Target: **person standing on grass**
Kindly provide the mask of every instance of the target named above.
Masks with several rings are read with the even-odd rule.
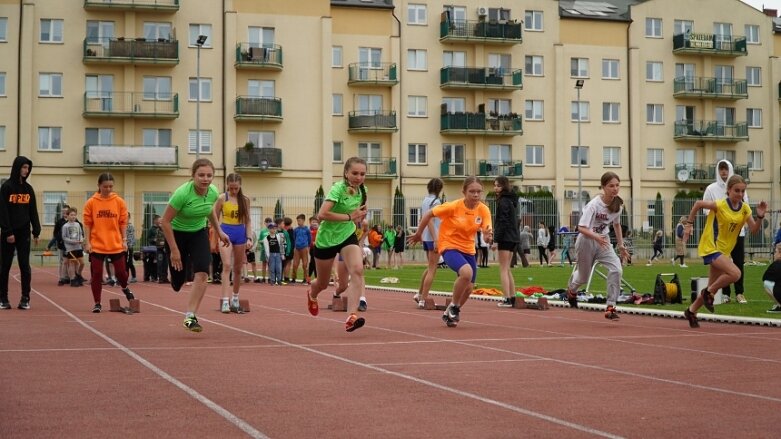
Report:
[[[646,265],[649,266],[653,265],[653,261],[657,259],[661,259],[663,256],[663,231],[660,229],[655,232],[652,244],[653,250],[653,254],[649,261]]]
[[[308,309],[311,315],[317,316],[319,312],[317,296],[328,287],[328,276],[332,269],[334,260],[337,255],[341,256],[349,274],[348,295],[348,317],[345,323],[346,332],[351,332],[365,325],[365,318],[357,316],[359,301],[365,289],[363,266],[363,254],[356,235],[356,223],[361,223],[367,214],[366,198],[367,194],[364,184],[367,168],[365,159],[351,156],[345,163],[343,171],[343,179],[333,184],[318,212],[320,223],[312,255],[316,261],[317,277],[306,291]],[[348,282],[348,279],[340,279],[341,282]]]
[[[427,227],[423,229],[422,238],[422,246],[426,254],[427,266],[422,274],[420,284],[418,291],[413,297],[418,304],[419,308],[423,309],[437,270],[440,256],[436,245],[439,233],[440,219],[435,217],[429,223]],[[432,178],[427,185],[428,194],[424,198],[421,204],[420,215],[423,216],[433,208],[442,204],[441,194],[444,184],[442,180],[438,178]]]
[[[213,208],[213,213],[220,221],[220,229],[229,237],[229,244],[220,247],[220,258],[223,264],[221,278],[226,281],[222,283],[221,313],[229,313],[232,309],[239,310],[239,293],[241,284],[242,270],[244,266],[247,249],[253,247],[253,235],[250,218],[250,199],[242,193],[242,177],[236,173],[230,173],[226,179],[226,191],[218,196]],[[228,293],[231,286],[229,281],[232,270],[233,275],[232,296],[229,300]]]
[[[683,238],[684,243],[689,239],[696,214],[702,209],[709,209],[698,247],[698,255],[703,258],[705,265],[710,265],[708,281],[708,286],[699,293],[696,299],[683,313],[691,328],[698,328],[697,310],[704,305],[710,312],[714,312],[714,295],[719,289],[737,281],[741,275],[740,269],[729,256],[735,246],[742,228],[747,225],[752,234],[759,230],[768,208],[766,201],[760,201],[756,208],[756,221],[752,214],[752,210],[745,201],[746,182],[740,175],[734,174],[727,181],[727,197],[714,201],[697,200],[687,218]]]
[[[15,253],[21,274],[21,298],[17,308],[24,310],[30,309],[31,276],[31,269],[29,260],[31,245],[31,231],[33,241],[36,246],[41,232],[34,189],[27,181],[32,169],[32,161],[23,156],[19,156],[14,159],[9,177],[0,188],[0,309],[11,309],[8,295],[9,275]]]
[[[534,238],[530,231],[530,227],[528,225],[524,225],[520,231],[519,235],[520,243],[519,241],[518,253],[520,256],[523,268],[527,268],[529,265],[530,249],[531,244],[534,240]]]
[[[683,240],[682,241],[684,230],[684,224],[686,220],[686,216],[681,216],[679,222],[676,226],[675,231],[675,250],[676,254],[673,260],[673,267],[675,264],[675,259],[680,259],[680,268],[687,268],[687,265],[685,263],[685,246]]]
[[[195,315],[200,305],[206,290],[210,259],[209,241],[206,224],[210,222],[219,235],[220,241],[227,247],[230,243],[230,238],[222,230],[213,208],[219,194],[216,186],[211,183],[214,177],[214,166],[210,160],[201,158],[194,161],[191,170],[191,179],[175,190],[170,199],[162,217],[161,226],[166,239],[170,263],[170,279],[173,290],[178,293],[187,280],[186,267],[192,266],[194,281],[190,294],[183,324],[186,329],[193,332],[201,332],[202,328]],[[229,279],[223,278],[222,283],[228,283]],[[234,283],[240,282],[240,278],[235,278]],[[224,265],[230,261],[223,260]]]
[[[395,229],[395,234],[393,252],[393,261],[394,259],[393,268],[395,269],[399,269],[403,268],[404,261],[403,258],[403,254],[405,249],[406,241],[406,234],[402,226],[403,225],[397,225]]]
[[[550,237],[547,229],[544,222],[540,221],[538,226],[537,237],[536,241],[539,254],[540,266],[549,265],[549,260],[547,254],[547,248]],[[545,264],[542,263],[544,259]]]
[[[517,195],[512,191],[509,179],[505,176],[498,176],[494,181],[494,191],[496,195],[496,210],[493,239],[498,249],[499,273],[504,298],[497,306],[502,307],[513,307],[515,300],[515,282],[510,267],[510,262],[520,242],[520,234],[517,226],[518,222],[517,215],[519,203]]]
[[[441,219],[439,238],[436,245],[446,264],[458,275],[453,286],[452,301],[443,314],[442,319],[448,327],[456,327],[460,319],[460,311],[469,298],[474,287],[477,273],[475,255],[475,236],[478,230],[481,230],[489,244],[493,242],[493,230],[490,210],[481,200],[483,185],[477,177],[471,176],[465,179],[462,190],[463,198],[434,207],[422,217],[416,233],[408,239],[409,244],[421,241],[423,231],[434,217]]]
[[[134,295],[128,287],[128,274],[126,269],[127,235],[128,213],[126,202],[117,194],[113,192],[114,178],[110,173],[101,173],[98,178],[98,191],[85,204],[83,211],[84,234],[86,238],[84,250],[89,253],[90,271],[91,277],[90,282],[94,303],[92,313],[100,313],[102,309],[101,299],[103,272],[103,263],[109,263],[113,266],[116,279],[128,301],[134,299]]]
[[[774,304],[767,312],[770,313],[781,313],[781,244],[777,243],[774,247],[774,255],[773,260],[766,270],[763,275],[763,284],[765,291],[770,297]]]
[[[615,308],[620,291],[621,278],[623,272],[621,260],[611,245],[609,234],[611,223],[615,231],[616,243],[622,259],[629,256],[624,242],[620,219],[624,201],[619,196],[620,180],[617,174],[612,172],[607,172],[602,175],[600,182],[603,193],[590,201],[584,208],[578,224],[578,230],[579,234],[575,244],[575,250],[577,258],[576,267],[571,276],[567,288],[567,297],[571,308],[577,308],[577,292],[579,287],[587,282],[594,263],[601,263],[607,270],[607,306],[604,318],[615,320],[619,318]]]
[[[565,256],[568,261],[570,266],[573,264],[570,253],[571,247],[572,238],[572,234],[570,234],[569,230],[566,226],[562,226],[559,231],[559,233],[562,237],[562,249],[560,257],[560,267],[564,267],[564,262]]]
[[[381,262],[381,251],[383,239],[382,230],[380,224],[375,224],[370,230],[368,239],[369,245],[372,250],[372,269],[378,269]]]

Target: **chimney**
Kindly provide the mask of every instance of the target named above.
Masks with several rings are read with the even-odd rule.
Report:
[[[763,13],[767,16],[772,17],[774,18],[778,16],[778,10],[776,9],[769,9],[765,8],[764,10],[763,8]]]

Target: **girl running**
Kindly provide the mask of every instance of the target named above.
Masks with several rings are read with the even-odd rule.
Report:
[[[477,177],[471,176],[465,179],[462,190],[464,197],[460,199],[434,207],[422,217],[416,233],[408,238],[409,244],[421,241],[423,231],[434,217],[441,219],[439,239],[437,245],[445,262],[458,276],[454,283],[452,301],[441,317],[448,327],[456,327],[460,318],[460,309],[467,301],[474,287],[477,271],[475,256],[475,236],[478,230],[482,230],[486,241],[490,244],[493,240],[492,220],[490,210],[481,200],[483,189],[481,182]]]
[[[440,219],[435,217],[429,223],[427,227],[423,228],[422,239],[422,245],[427,257],[427,267],[422,274],[420,283],[419,292],[414,296],[414,300],[418,303],[418,307],[422,309],[425,307],[425,300],[428,299],[429,293],[435,274],[437,270],[440,256],[436,245],[439,233]],[[444,185],[442,180],[438,178],[433,178],[428,182],[427,187],[428,195],[423,199],[419,215],[423,216],[433,208],[442,204],[441,193]]]
[[[216,217],[221,219],[220,227],[229,239],[229,245],[220,246],[220,257],[223,262],[221,279],[227,280],[222,283],[222,290],[221,313],[229,313],[231,309],[239,310],[239,293],[242,268],[245,263],[246,250],[253,247],[253,235],[250,218],[250,200],[242,193],[242,177],[236,173],[230,173],[226,179],[226,192],[220,195],[214,205],[213,210]],[[232,297],[228,299],[229,282],[231,270],[233,274]]]
[[[510,268],[511,259],[520,241],[520,232],[518,228],[518,198],[511,188],[509,179],[505,176],[498,176],[494,181],[494,191],[496,195],[496,219],[494,238],[498,249],[499,271],[501,284],[504,297],[503,301],[498,304],[499,307],[513,307],[515,300],[515,283]]]

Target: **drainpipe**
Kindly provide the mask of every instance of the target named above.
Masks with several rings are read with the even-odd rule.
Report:
[[[23,33],[23,1],[20,0],[19,5],[19,14],[17,50],[17,100],[16,104],[17,108],[17,118],[16,141],[16,156],[21,156],[21,103],[22,71],[21,48]]]
[[[403,147],[403,137],[402,122],[404,118],[401,110],[403,102],[403,82],[401,78],[403,69],[402,66],[402,61],[404,58],[402,51],[401,34],[402,25],[395,13],[395,6],[392,12],[392,17],[396,20],[398,28],[398,35],[397,33],[399,48],[399,60],[397,72],[397,76],[399,83],[399,96],[400,96],[398,117],[399,137],[398,171],[399,179],[399,189],[403,194],[403,160],[404,156]]]
[[[226,140],[227,135],[226,130],[226,125],[224,116],[226,113],[226,100],[225,95],[226,89],[227,67],[224,57],[225,53],[226,37],[226,0],[222,0],[222,51],[221,55],[223,71],[223,76],[221,81],[222,95],[222,113],[223,117],[221,118],[222,130],[222,160],[224,177],[228,175],[226,163]],[[197,136],[201,136],[199,132]]]
[[[627,115],[627,126],[629,129],[627,139],[627,162],[629,163],[628,170],[628,180],[633,183],[632,175],[632,123],[632,95],[631,90],[632,80],[630,56],[631,58],[631,49],[629,45],[630,41],[630,29],[632,22],[631,20],[626,29],[626,40],[627,68],[627,104],[628,108]],[[634,183],[630,187],[630,200],[634,200],[635,187]]]

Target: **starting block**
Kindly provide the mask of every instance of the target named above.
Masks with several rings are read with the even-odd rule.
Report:
[[[451,302],[451,299],[449,298],[446,299],[445,305],[437,305],[434,300],[435,299],[429,298],[425,299],[424,306],[423,310],[435,310],[444,311]]]
[[[516,296],[514,303],[513,308],[518,309],[528,309],[545,310],[549,309],[549,306],[547,298],[543,297],[538,298],[536,303],[526,303],[525,298]]]
[[[333,297],[332,304],[327,307],[335,312],[346,312],[348,305],[348,296],[340,296],[338,297]]]
[[[109,308],[110,312],[122,312],[126,314],[140,313],[140,299],[133,299],[129,301],[129,306],[125,307],[121,306],[120,299],[109,299]]]
[[[250,305],[249,300],[245,299],[239,299],[239,307],[237,308],[230,306],[230,312],[240,314],[250,312]],[[218,310],[221,309],[222,299],[219,300]]]

